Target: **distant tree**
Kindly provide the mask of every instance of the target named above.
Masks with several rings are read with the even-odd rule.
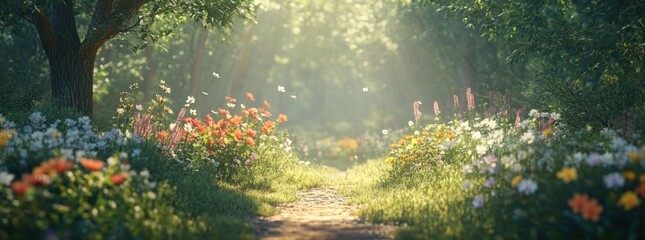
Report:
[[[563,111],[563,116],[574,124],[610,127],[619,127],[628,126],[634,117],[633,113],[644,110],[643,100],[645,93],[645,2],[633,0],[603,1],[573,1],[567,0],[513,1],[509,0],[487,1],[453,0],[419,0],[433,10],[461,20],[470,27],[481,31],[483,37],[493,40],[504,41],[510,45],[509,61],[528,61],[534,64],[539,86],[545,91],[544,104],[558,108]]]
[[[191,20],[200,20],[207,26],[225,28],[229,26],[234,18],[249,16],[255,10],[251,0],[158,0],[154,1],[142,0],[86,0],[82,1],[70,0],[2,0],[0,7],[0,29],[28,22],[36,27],[40,41],[49,61],[49,69],[51,80],[52,101],[60,107],[71,107],[87,115],[92,115],[93,85],[93,69],[98,50],[109,40],[118,37],[126,41],[133,42],[137,39],[153,39],[157,36],[172,32],[172,26],[153,27],[156,20],[162,18],[178,24]]]

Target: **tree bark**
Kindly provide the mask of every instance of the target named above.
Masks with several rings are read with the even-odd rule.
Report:
[[[247,72],[248,66],[250,59],[249,59],[251,48],[251,42],[255,27],[251,27],[253,28],[249,29],[245,36],[244,44],[244,48],[236,71],[234,76],[232,80],[232,85],[229,92],[229,96],[234,96],[241,93],[244,81],[244,78]]]
[[[202,68],[205,48],[209,32],[209,31],[203,27],[199,34],[198,39],[197,45],[193,56],[190,85],[190,95],[194,97],[197,96],[200,91],[201,87]]]
[[[116,4],[114,0],[100,0],[97,4],[83,42],[79,38],[74,12],[75,0],[59,0],[49,4],[48,13],[43,12],[35,5],[33,11],[33,18],[40,40],[49,60],[51,80],[52,102],[59,107],[72,108],[87,116],[92,116],[93,92],[93,77],[94,63],[98,51],[104,43],[118,34],[123,23],[132,18],[148,0],[138,0],[120,1]]]
[[[147,101],[151,98],[152,89],[154,85],[154,81],[156,72],[156,63],[154,57],[154,42],[151,41],[146,44],[145,52],[146,54],[146,73],[144,79],[144,100]]]

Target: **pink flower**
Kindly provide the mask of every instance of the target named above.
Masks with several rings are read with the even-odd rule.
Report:
[[[420,120],[421,113],[419,109],[419,107],[421,104],[421,102],[419,101],[414,101],[413,104],[413,112],[415,120],[415,122],[419,123],[418,122],[419,118]]]
[[[455,94],[453,94],[453,99],[454,107],[457,111],[460,108],[459,99],[457,95]]]
[[[473,93],[472,92],[471,88],[467,88],[466,94],[467,98],[468,105],[467,106],[469,111],[474,110],[475,106],[475,102]]]
[[[434,101],[433,105],[434,109],[434,114],[437,116],[435,117],[439,117],[440,113],[440,111],[439,106],[437,101]]]

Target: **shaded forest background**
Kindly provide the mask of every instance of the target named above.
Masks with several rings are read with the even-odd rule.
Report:
[[[243,97],[245,92],[254,92],[256,98],[269,101],[278,112],[285,112],[290,118],[289,127],[318,131],[325,130],[341,134],[358,134],[367,130],[404,127],[412,118],[412,101],[422,101],[424,117],[433,119],[432,102],[438,101],[445,118],[452,116],[454,94],[458,95],[465,109],[465,89],[471,87],[480,101],[495,105],[498,98],[508,92],[511,98],[509,116],[522,107],[538,108],[561,112],[569,124],[596,127],[636,128],[645,124],[636,120],[643,115],[645,38],[644,5],[635,1],[581,2],[541,1],[526,3],[473,1],[373,1],[359,0],[311,1],[261,0],[252,19],[238,19],[229,29],[206,29],[203,22],[191,21],[175,26],[176,19],[162,19],[155,23],[169,31],[151,39],[124,34],[108,42],[99,51],[94,68],[94,118],[99,125],[109,126],[109,119],[116,114],[120,93],[136,82],[139,88],[134,96],[141,102],[150,102],[161,79],[172,89],[175,107],[182,106],[187,96],[197,97],[197,114],[204,115],[224,103],[224,96]],[[51,97],[47,59],[38,39],[36,29],[28,24],[4,24],[0,37],[0,82],[3,113],[19,113],[46,106]]]

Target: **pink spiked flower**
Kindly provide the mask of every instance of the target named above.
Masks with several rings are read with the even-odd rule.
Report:
[[[467,98],[467,105],[468,111],[470,111],[474,110],[475,106],[475,101],[474,96],[472,92],[471,88],[467,88],[466,94]]]
[[[435,100],[433,104],[434,109],[434,113],[436,117],[439,117],[440,113],[440,111],[439,106],[437,101]]]
[[[415,122],[419,123],[418,122],[419,118],[420,120],[421,113],[419,109],[419,107],[421,104],[421,102],[419,101],[414,101],[413,104],[413,112],[415,120]]]
[[[460,108],[459,99],[457,95],[455,94],[453,94],[453,99],[454,107],[457,111]]]

